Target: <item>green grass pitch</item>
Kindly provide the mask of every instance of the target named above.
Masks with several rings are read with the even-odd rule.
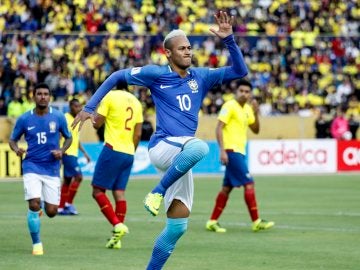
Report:
[[[203,270],[207,269],[240,270],[267,270],[278,269],[295,270],[324,269],[329,270],[360,269],[360,175],[353,174],[339,175],[294,176],[255,176],[259,212],[262,218],[275,221],[276,225],[272,230],[255,233],[251,231],[249,216],[243,200],[243,190],[234,190],[219,223],[229,230],[224,235],[205,231],[205,225],[212,209],[215,197],[221,185],[221,177],[195,177],[195,194],[193,210],[189,222],[188,231],[179,241],[175,250],[163,269],[176,270]],[[31,255],[31,242],[26,223],[27,204],[23,199],[22,181],[0,180],[0,269],[6,270],[23,269],[31,270],[56,269],[110,270],[114,269],[135,270],[145,269],[151,254],[154,240],[164,226],[165,218],[163,211],[156,217],[150,216],[144,209],[142,201],[145,195],[158,180],[152,179],[131,179],[127,188],[128,212],[125,221],[131,232],[122,239],[122,250],[110,250],[105,248],[106,239],[111,235],[111,227],[101,213],[91,195],[90,181],[84,181],[75,200],[80,216],[59,216],[52,219],[42,216],[41,221],[41,233],[45,254],[37,257]]]

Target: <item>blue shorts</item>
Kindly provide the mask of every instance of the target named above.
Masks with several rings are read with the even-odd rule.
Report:
[[[228,156],[228,165],[226,166],[225,175],[223,181],[223,186],[238,187],[242,186],[246,184],[253,183],[253,179],[249,172],[246,162],[245,157],[243,154],[235,152],[227,152]]]
[[[64,154],[62,158],[63,166],[63,171],[64,177],[74,177],[82,174],[78,161],[78,159],[76,156],[68,155]]]
[[[109,190],[125,190],[128,182],[133,162],[134,162],[134,156],[129,154],[124,153],[115,151],[111,149],[107,146],[104,146],[99,156],[96,164],[92,182],[93,186]]]

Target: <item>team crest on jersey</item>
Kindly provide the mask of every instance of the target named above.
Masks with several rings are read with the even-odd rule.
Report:
[[[49,123],[50,134],[51,133],[55,133],[56,131],[56,122],[52,121]]]
[[[191,79],[193,80],[188,81],[188,84],[192,91],[192,93],[197,93],[198,91],[198,85],[196,81],[197,80]]]

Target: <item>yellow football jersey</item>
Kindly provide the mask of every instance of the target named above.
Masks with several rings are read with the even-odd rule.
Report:
[[[218,116],[218,120],[222,121],[225,125],[223,129],[223,141],[225,149],[231,149],[235,152],[238,152],[245,155],[246,150],[247,136],[247,132],[248,126],[255,122],[255,116],[252,108],[249,104],[245,104],[242,108],[236,100],[230,100],[225,102],[222,107]]]
[[[135,125],[143,122],[142,106],[138,99],[132,94],[128,92],[120,90],[111,90],[104,98],[97,109],[97,113],[105,117],[105,132],[104,134],[105,142],[111,145],[113,150],[130,154],[134,154],[135,150],[133,142],[133,137]]]
[[[71,126],[72,123],[74,119],[74,117],[68,112],[69,113],[65,113],[65,116],[68,128],[71,133],[72,137],[72,142],[70,146],[66,151],[65,153],[68,155],[75,156],[77,157],[78,156],[79,144],[79,131],[77,126],[74,130]]]

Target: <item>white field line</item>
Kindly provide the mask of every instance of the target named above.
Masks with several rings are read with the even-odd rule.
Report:
[[[328,227],[320,226],[298,226],[283,224],[276,223],[274,229],[288,230],[299,231],[315,231],[347,233],[355,233],[360,235],[360,227],[346,228],[335,227],[327,226]],[[85,217],[80,215],[76,216],[60,216],[56,217],[56,221],[63,223],[70,222],[74,224],[75,223],[87,221],[98,221],[103,220],[106,222],[105,218],[100,216],[87,216]],[[146,223],[148,227],[149,223],[160,223],[164,224],[165,222],[164,217],[146,217],[142,218],[132,217],[127,217],[127,222],[138,223]],[[251,228],[251,224],[243,222],[227,222],[223,221],[225,222],[221,222],[222,226],[227,227],[242,227]],[[25,219],[25,215],[10,215],[3,213],[0,216],[0,224],[3,223],[5,219],[16,220],[20,220]],[[190,216],[189,223],[192,224],[201,224],[205,228],[206,219],[192,218]]]

